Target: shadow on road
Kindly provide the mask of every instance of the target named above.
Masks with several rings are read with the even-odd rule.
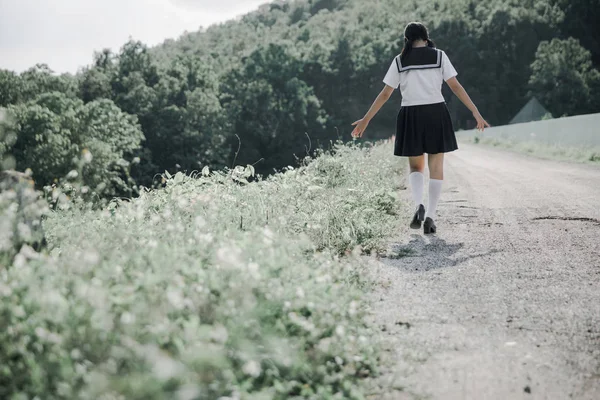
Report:
[[[434,235],[426,237],[418,234],[412,234],[409,244],[398,244],[392,245],[393,252],[401,256],[394,259],[383,259],[383,263],[412,272],[424,272],[441,268],[454,267],[471,259],[482,257],[499,252],[499,250],[493,249],[485,253],[456,256],[464,246],[464,243],[447,243],[445,240]]]

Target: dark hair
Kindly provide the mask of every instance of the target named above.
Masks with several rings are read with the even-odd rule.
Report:
[[[413,43],[417,40],[421,39],[428,42],[428,47],[435,47],[435,43],[429,38],[429,33],[425,25],[419,22],[410,22],[406,27],[404,33],[404,39],[405,43],[401,55],[401,60],[404,60],[407,55],[409,54],[413,47]]]

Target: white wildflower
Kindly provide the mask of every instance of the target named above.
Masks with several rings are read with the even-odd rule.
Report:
[[[87,368],[84,364],[78,363],[76,363],[75,366],[75,371],[78,376],[85,376],[87,373]]]
[[[20,251],[20,255],[21,253],[26,259],[31,260],[36,260],[41,258],[40,254],[36,252],[33,248],[27,245],[23,245]]]
[[[205,227],[206,225],[206,220],[201,216],[196,216],[194,220],[196,228],[200,229]]]
[[[236,246],[231,245],[225,246],[218,249],[216,254],[217,260],[219,265],[226,267],[235,267],[241,265],[241,261],[240,257],[242,253],[242,250]]]
[[[91,266],[97,265],[100,261],[100,257],[99,253],[94,250],[90,250],[83,253],[83,261],[87,264]]]
[[[5,285],[0,282],[0,297],[7,297],[12,295],[12,290],[10,286]]]
[[[166,380],[181,375],[184,369],[183,365],[170,357],[164,352],[154,346],[144,346],[146,358],[153,366],[153,373],[161,380]]]
[[[227,341],[228,337],[228,333],[227,328],[222,325],[215,325],[211,331],[210,335],[210,339],[215,342],[223,344]]]
[[[96,310],[92,315],[91,320],[91,326],[95,329],[102,330],[108,332],[112,331],[114,327],[114,324],[112,316],[105,312],[100,310]]]
[[[294,312],[287,313],[290,320],[290,321],[301,327],[307,331],[310,332],[314,331],[315,327],[315,325],[304,317],[300,316]]]
[[[39,339],[45,340],[48,336],[48,332],[45,328],[41,327],[36,327],[34,331],[36,335]]]
[[[70,355],[73,360],[77,360],[81,359],[82,355],[81,351],[79,349],[75,348],[71,350]]]
[[[324,338],[320,340],[317,346],[320,351],[327,353],[325,352],[329,352],[330,347],[333,341],[332,338]]]
[[[187,198],[181,197],[177,200],[177,204],[179,208],[184,209],[189,205]]]
[[[60,397],[65,398],[72,398],[72,389],[70,385],[68,383],[64,382],[59,382],[56,387],[57,393]]]
[[[242,369],[244,373],[251,376],[256,378],[260,376],[261,372],[261,367],[259,363],[255,361],[249,361],[244,365]]]
[[[189,384],[190,385],[185,385],[180,388],[177,392],[177,400],[194,400],[200,397],[201,392],[198,386]]]
[[[355,316],[357,312],[357,302],[353,301],[352,301],[349,306],[349,315],[351,316]]]
[[[121,316],[120,320],[122,324],[127,325],[129,325],[135,322],[136,319],[135,316],[128,312],[124,312]]]
[[[99,288],[103,286],[104,282],[98,277],[93,277],[90,281],[93,286],[95,286]]]
[[[253,273],[258,272],[259,268],[259,266],[258,264],[254,262],[250,262],[248,265],[248,270]]]
[[[92,154],[88,149],[84,149],[82,152],[82,160],[87,164],[91,163],[91,162],[93,158]]]
[[[175,290],[171,289],[172,290],[168,290],[166,295],[169,302],[174,308],[180,310],[184,308],[184,300],[182,295],[180,291]]]
[[[264,235],[264,239],[263,240],[265,244],[269,245],[273,243],[274,235],[273,231],[267,227],[265,227],[263,231]]]
[[[20,268],[24,268],[27,264],[27,260],[25,256],[22,254],[20,253],[16,255],[13,261],[13,267],[18,269]]]
[[[24,309],[20,304],[13,309],[13,315],[19,318],[22,318],[26,316],[26,313]]]
[[[248,272],[251,277],[256,280],[260,279],[261,275],[260,274],[259,268],[259,264],[258,264],[254,262],[250,262],[248,265]]]
[[[20,222],[17,226],[17,231],[20,238],[25,241],[30,241],[32,236],[32,233],[30,228],[27,224]]]
[[[345,333],[345,329],[342,325],[338,325],[335,330],[335,332],[338,336],[343,337]]]

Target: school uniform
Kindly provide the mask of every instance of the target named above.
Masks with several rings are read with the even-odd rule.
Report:
[[[418,156],[425,153],[430,154],[451,152],[458,149],[456,138],[451,118],[441,91],[443,82],[458,74],[444,51],[430,47],[416,47],[411,49],[403,61],[399,54],[392,62],[383,82],[387,85],[401,91],[402,97],[401,107],[398,114],[394,150],[394,156]]]

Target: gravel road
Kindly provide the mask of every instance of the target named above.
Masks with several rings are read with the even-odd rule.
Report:
[[[403,217],[404,224],[390,248],[406,256],[399,258],[369,259],[380,283],[373,295],[372,323],[379,327],[391,366],[377,382],[377,387],[368,398],[380,399],[600,399],[600,168],[587,165],[545,160],[473,144],[460,144],[460,149],[446,156],[445,185],[438,211],[438,234],[430,237],[408,228],[409,215]],[[410,194],[407,189],[403,198],[410,204]]]

